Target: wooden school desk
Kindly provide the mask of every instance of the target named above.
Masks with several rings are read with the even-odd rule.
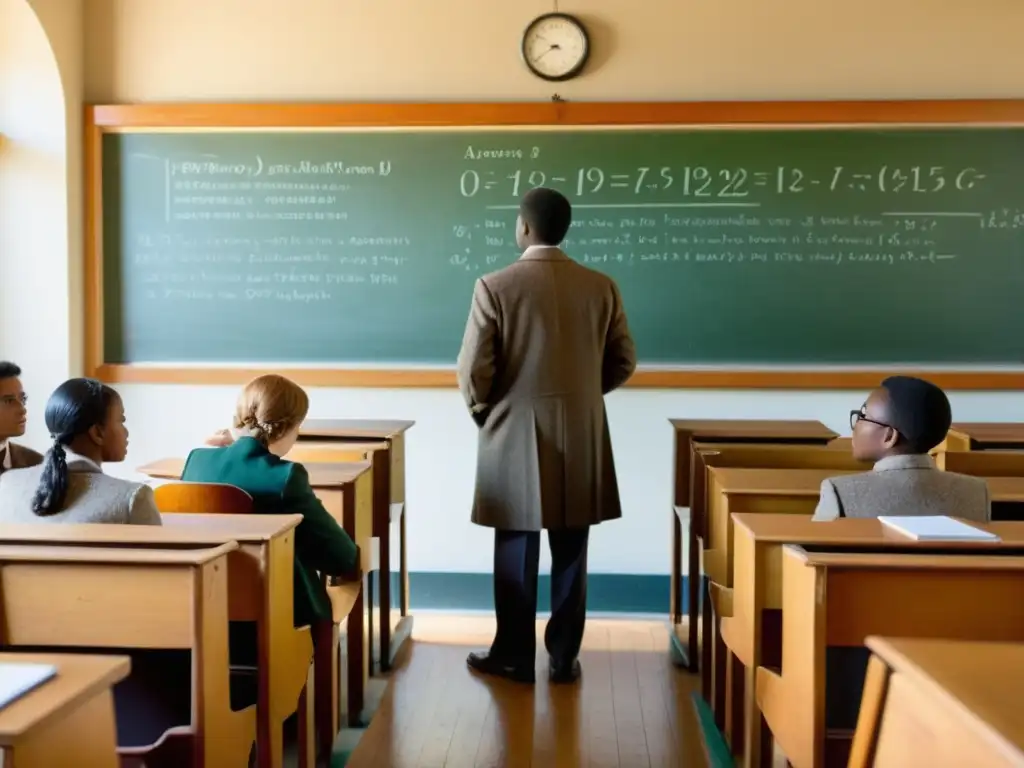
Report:
[[[1024,523],[1004,522],[976,526],[999,535],[1001,542],[917,542],[893,531],[876,519],[841,519],[825,523],[815,522],[806,516],[783,514],[738,514],[733,517],[734,533],[734,565],[732,595],[732,615],[721,619],[720,634],[735,661],[729,673],[733,683],[728,689],[733,699],[727,713],[727,729],[735,749],[742,754],[742,765],[750,767],[762,765],[770,756],[770,742],[762,729],[761,716],[756,704],[754,683],[758,666],[775,667],[781,663],[782,551],[786,544],[859,550],[912,551],[921,548],[954,552],[1005,551],[1024,553]]]
[[[409,595],[407,553],[405,446],[406,432],[415,425],[414,421],[404,420],[327,419],[306,419],[300,430],[299,445],[306,443],[383,441],[388,444],[387,474],[378,481],[390,489],[388,506],[379,502],[375,505],[373,531],[380,543],[379,573],[380,627],[381,643],[380,666],[385,671],[390,669],[396,654],[406,639],[411,636],[413,621],[409,606]],[[396,602],[392,593],[392,526],[398,524],[398,578],[397,615],[393,610]],[[376,477],[378,468],[374,461]]]
[[[684,648],[678,633],[678,626],[682,621],[682,522],[677,510],[691,507],[691,493],[692,443],[698,442],[824,444],[838,436],[818,421],[717,420],[669,419],[674,434],[673,487],[671,532],[670,589],[670,634],[674,655],[684,666],[694,672],[697,667],[698,647],[697,608],[700,598],[700,552],[698,537],[704,533],[695,527],[692,511],[688,528],[688,569],[687,596],[690,619]]]
[[[706,557],[710,545],[708,527],[710,470],[721,467],[772,469],[835,469],[837,474],[843,471],[862,471],[870,469],[870,465],[854,460],[848,440],[839,438],[823,445],[707,443],[692,443],[691,489],[690,519],[692,528],[702,540],[702,551]],[[697,583],[701,576],[699,558],[690,560],[689,567],[691,583]],[[697,601],[692,601],[688,607],[689,627],[697,626],[699,616]],[[705,690],[711,685],[711,670],[706,666],[702,673]],[[711,619],[703,625],[706,638],[711,626]],[[708,591],[707,577],[704,573],[703,593]]]
[[[127,656],[54,655],[0,653],[0,664],[34,663],[50,665],[58,670],[55,677],[0,709],[0,763],[17,768],[57,768],[62,765],[77,768],[117,768],[119,763],[112,687],[130,674],[130,660]]]
[[[0,524],[0,545],[136,547],[140,548],[208,548],[235,541],[239,547],[228,555],[228,618],[232,621],[256,621],[259,640],[257,728],[257,755],[260,768],[281,768],[283,757],[283,723],[297,709],[301,692],[307,685],[312,657],[312,642],[309,628],[293,628],[294,532],[301,515],[234,515],[162,514],[163,526],[84,524]]]
[[[235,711],[231,708],[228,648],[228,556],[239,548],[232,542],[208,549],[157,549],[55,546],[0,545],[0,607],[4,645],[11,649],[22,647],[63,647],[109,649],[173,649],[190,651],[192,704],[189,712],[181,714],[188,722],[167,722],[168,729],[154,743],[131,745],[119,731],[119,755],[151,762],[207,768],[246,766],[256,733],[256,705]]]
[[[391,526],[395,519],[391,513],[391,456],[390,445],[387,441],[361,442],[317,441],[311,439],[297,443],[284,458],[299,463],[333,463],[370,462],[372,472],[374,532],[382,531],[384,535],[377,539],[379,549],[373,564],[375,570],[382,570],[380,577],[387,583],[387,599],[380,597],[380,612],[375,621],[374,578],[367,579],[368,592],[367,596],[368,634],[371,650],[371,674],[390,669],[392,659],[411,629],[411,620],[404,623],[398,611],[384,611],[385,602],[391,606],[390,592]],[[397,617],[402,636],[393,635],[391,629]]]
[[[967,765],[1006,768],[1024,766],[1024,708],[1020,707],[1024,683],[1024,645],[999,643],[870,637],[865,642],[873,654],[868,669],[862,706],[851,753],[850,768],[899,768],[916,764],[930,768],[961,768]]]
[[[372,561],[372,478],[371,465],[366,462],[356,463],[312,463],[304,465],[314,492],[326,509],[341,525],[360,548],[363,573],[369,573]],[[347,615],[348,671],[349,724],[356,725],[364,719],[362,712],[371,663],[369,651],[367,607],[365,581]],[[138,468],[138,472],[156,478],[174,480],[180,479],[184,463],[183,459],[164,459]],[[336,697],[332,697],[336,717],[340,717]],[[351,592],[341,586],[341,591],[347,596]]]
[[[977,422],[973,423],[963,422],[953,424],[950,431],[966,437],[972,450],[1024,450],[1024,423],[991,423]]]
[[[1024,451],[945,451],[934,456],[937,465],[941,470],[981,477],[1024,477]]]
[[[731,468],[710,468],[709,473],[709,506],[707,530],[702,552],[706,586],[704,599],[713,609],[717,601],[721,615],[729,615],[733,577],[733,533],[732,514],[737,512],[760,513],[780,512],[807,516],[812,515],[819,497],[820,482],[827,477],[850,473],[833,470],[770,470]],[[727,655],[718,632],[719,613],[713,610],[702,623],[702,692],[713,708],[719,725],[726,728],[727,668],[723,660]],[[1024,477],[986,477],[993,505],[993,520],[1020,520],[1013,510],[1024,503]],[[713,584],[716,588],[714,594],[717,600],[712,599]]]
[[[733,564],[733,537],[732,514],[737,512],[758,513],[779,513],[811,516],[819,500],[821,482],[825,479],[859,470],[815,469],[777,469],[713,468],[709,469],[708,488],[708,516],[702,552],[703,570],[708,588],[704,595],[705,604],[715,608],[712,598],[712,585],[716,586],[719,599],[727,601],[731,596]],[[712,704],[718,724],[724,725],[726,716],[725,665],[714,660],[724,658],[725,650],[717,631],[720,616],[731,612],[720,604],[719,611],[706,612],[702,627],[702,690],[706,699]]]
[[[861,648],[869,635],[1017,642],[1024,642],[1024,557],[992,555],[818,552],[786,544],[782,556],[782,673],[761,665],[756,674],[756,700],[774,737],[794,768],[820,768],[845,755],[851,742],[840,733],[825,737],[826,648],[834,647]]]

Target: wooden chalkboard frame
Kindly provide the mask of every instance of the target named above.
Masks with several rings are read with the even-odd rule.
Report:
[[[1024,126],[1024,100],[916,100],[910,101],[661,102],[412,103],[192,103],[117,105],[87,105],[85,116],[85,367],[87,374],[108,382],[202,384],[240,384],[267,370],[254,367],[182,367],[107,363],[103,358],[103,244],[102,157],[104,133],[183,129],[376,127],[572,126],[719,125],[802,126],[813,125],[933,125]],[[653,388],[766,389],[870,389],[893,370],[850,368],[775,368],[723,369],[658,367],[638,370],[627,386]],[[453,369],[359,369],[338,367],[278,369],[306,386],[444,388],[456,385]],[[1024,370],[973,369],[916,371],[949,390],[1024,390]]]

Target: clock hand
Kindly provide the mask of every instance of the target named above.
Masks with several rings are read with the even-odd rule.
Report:
[[[541,54],[532,60],[534,63],[538,63],[545,55],[558,48],[558,45],[552,45]]]

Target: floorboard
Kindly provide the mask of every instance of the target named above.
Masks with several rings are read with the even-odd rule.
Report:
[[[533,687],[474,676],[464,664],[468,651],[487,647],[494,632],[493,617],[417,614],[413,639],[402,652],[379,709],[347,765],[351,768],[674,768],[705,765],[689,696],[699,685],[699,678],[672,666],[664,620],[589,619],[581,656],[583,678],[573,686],[550,685],[546,678],[547,660],[543,650],[543,622],[538,622],[538,683]]]

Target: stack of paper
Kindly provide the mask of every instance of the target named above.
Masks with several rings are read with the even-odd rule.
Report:
[[[880,516],[879,521],[911,539],[922,541],[984,541],[997,542],[1001,539],[995,534],[969,525],[947,516]]]
[[[0,663],[0,710],[56,675],[57,670],[55,666],[35,663]]]

